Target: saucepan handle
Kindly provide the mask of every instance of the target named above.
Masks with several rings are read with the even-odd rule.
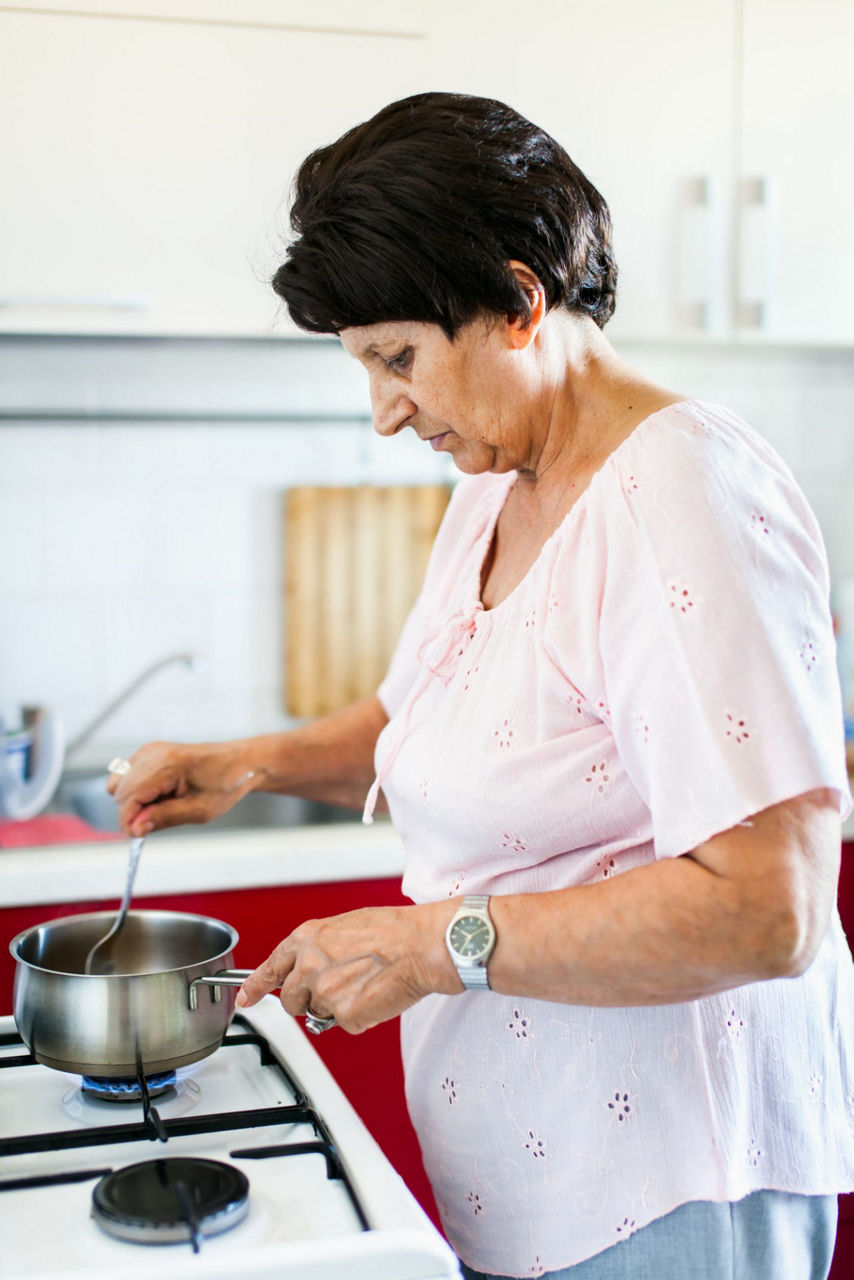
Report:
[[[218,1003],[221,999],[221,987],[240,987],[253,970],[220,970],[212,976],[204,976],[193,979],[189,986],[188,991],[189,1009],[194,1010],[198,1009],[199,988],[203,986],[209,989],[211,1003]]]

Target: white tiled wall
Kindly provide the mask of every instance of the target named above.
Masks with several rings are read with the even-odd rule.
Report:
[[[10,419],[0,425],[0,707],[33,702],[60,710],[71,738],[148,665],[171,653],[193,653],[203,660],[199,671],[180,664],[163,669],[104,725],[93,742],[125,746],[156,736],[195,740],[265,731],[288,724],[282,708],[282,495],[295,484],[414,483],[447,478],[449,465],[411,437],[382,442],[373,434],[363,377],[337,345],[139,344],[131,360],[120,344],[72,343],[77,361],[65,350],[18,342],[0,345],[0,376],[11,366],[14,376],[0,378],[0,409],[7,413],[60,406],[107,415],[102,422],[41,422]],[[109,416],[132,408],[138,411],[248,415],[244,422],[118,422]],[[293,420],[258,423],[250,414],[286,415]]]
[[[432,454],[410,435],[382,441],[371,432],[363,375],[334,343],[41,343],[9,339],[0,345],[0,531],[0,707],[33,702],[57,708],[72,736],[147,665],[170,653],[191,652],[205,659],[202,671],[178,665],[162,671],[99,731],[94,747],[127,746],[151,737],[217,738],[270,730],[287,724],[282,708],[282,493],[300,483],[425,482],[448,477],[447,460]],[[824,527],[834,577],[841,587],[854,575],[854,353],[753,348],[634,345],[623,353],[653,376],[686,395],[726,402],[760,429],[794,468]],[[44,421],[44,415],[62,410],[100,420]],[[124,421],[128,413],[163,415],[162,421]],[[13,416],[39,411],[41,422]],[[210,422],[204,415],[225,415],[230,421]]]

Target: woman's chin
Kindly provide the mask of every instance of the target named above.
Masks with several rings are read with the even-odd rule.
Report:
[[[466,474],[472,475],[488,472],[498,472],[512,470],[511,465],[504,465],[492,448],[479,448],[475,450],[467,449],[449,451],[452,459],[457,469]]]

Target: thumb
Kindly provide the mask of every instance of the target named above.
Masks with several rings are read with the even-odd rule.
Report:
[[[276,952],[255,969],[245,980],[236,997],[236,1004],[240,1007],[250,1007],[255,1004],[265,995],[281,987],[283,976],[279,972],[279,966],[276,962]]]
[[[137,809],[136,813],[129,816],[122,815],[122,825],[127,834],[136,837],[147,835],[156,830],[161,830],[184,824],[200,824],[208,821],[212,815],[209,808],[198,794],[181,797],[174,797],[143,805]]]

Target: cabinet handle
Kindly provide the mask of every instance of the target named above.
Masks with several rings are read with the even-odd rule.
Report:
[[[678,198],[677,255],[675,287],[678,328],[706,332],[720,326],[722,266],[721,260],[719,196],[717,185],[710,175],[699,175],[682,178]]]
[[[735,246],[736,264],[735,322],[738,329],[760,331],[768,329],[772,303],[774,252],[774,192],[772,183],[768,176],[741,177],[738,186],[737,231]]]
[[[151,299],[143,296],[52,295],[34,295],[0,295],[0,308],[39,309],[78,309],[122,311],[144,311],[151,308]]]

